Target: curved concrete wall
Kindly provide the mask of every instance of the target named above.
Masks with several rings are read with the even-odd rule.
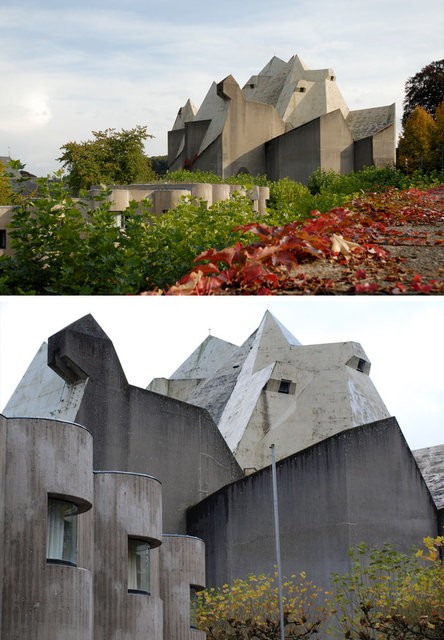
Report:
[[[94,473],[95,501],[95,543],[94,558],[95,570],[94,593],[95,608],[94,619],[94,632],[96,638],[119,638],[119,640],[162,640],[162,603],[160,599],[159,570],[159,556],[157,548],[161,543],[161,526],[162,518],[160,482],[153,477],[142,474],[103,471]],[[150,558],[150,595],[128,592],[128,536],[147,539],[151,545]],[[119,629],[119,636],[114,635]]]
[[[4,537],[2,546],[5,560],[2,605],[1,637],[10,640],[81,640],[92,640],[92,573],[85,565],[91,560],[91,533],[81,522],[87,514],[79,515],[78,546],[78,567],[46,563],[47,512],[48,494],[59,495],[79,504],[83,511],[91,506],[93,494],[92,469],[92,436],[87,430],[75,424],[51,420],[26,418],[7,419],[2,417],[2,437],[5,445],[3,462],[4,484]]]
[[[164,606],[164,640],[205,640],[205,633],[191,628],[190,621],[190,586],[205,588],[205,547],[202,540],[195,537],[179,535],[164,535],[160,551],[161,567],[161,593]]]

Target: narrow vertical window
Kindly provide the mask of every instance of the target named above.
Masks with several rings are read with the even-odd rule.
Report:
[[[134,593],[141,593],[150,594],[150,546],[146,541],[134,538],[128,538],[128,591]]]
[[[77,526],[78,506],[71,502],[60,499],[52,498],[48,498],[47,529],[47,562],[69,564],[75,566],[77,565]]]
[[[199,589],[191,585],[190,588],[190,627],[194,629],[198,629],[197,622],[197,612],[198,598],[197,594]]]

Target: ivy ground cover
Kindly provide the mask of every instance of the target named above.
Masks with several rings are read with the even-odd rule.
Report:
[[[256,234],[257,241],[244,244],[239,241],[234,245],[220,250],[208,249],[196,258],[194,268],[177,283],[165,291],[146,292],[147,295],[164,293],[168,295],[220,295],[350,294],[379,294],[388,295],[411,294],[444,294],[444,185],[424,191],[388,189],[381,193],[368,193],[352,200],[345,206],[332,209],[326,213],[313,212],[310,219],[271,227],[258,221],[238,228],[243,232]]]

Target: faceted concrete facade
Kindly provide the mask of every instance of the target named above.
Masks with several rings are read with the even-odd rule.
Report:
[[[223,343],[210,335],[168,380],[156,379],[149,385],[149,389],[207,408],[241,467],[249,470],[262,468],[270,463],[270,445],[275,443],[277,458],[283,458],[341,431],[389,417],[388,411],[369,377],[370,363],[361,346],[353,342],[304,346],[282,326],[268,311],[257,330],[237,349],[229,343],[223,351]],[[217,354],[225,351],[225,359]]]
[[[422,476],[394,418],[390,418],[340,433],[284,459],[277,463],[282,569],[285,576],[305,568],[315,583],[327,586],[331,572],[345,572],[349,570],[347,550],[364,541],[375,547],[391,541],[397,549],[408,551],[414,545],[420,546],[424,535],[438,535],[436,508]],[[250,572],[254,558],[254,572],[271,573],[275,564],[271,470],[270,466],[225,487],[189,510],[189,532],[205,539],[207,554],[207,577],[209,584],[222,584]]]
[[[313,580],[327,586],[331,571],[349,570],[348,547],[363,540],[372,546],[387,542],[406,552],[424,536],[438,534],[441,514],[394,417],[389,416],[369,377],[370,362],[358,343],[303,346],[268,312],[257,331],[239,347],[210,336],[170,377],[152,383],[162,394],[129,385],[110,339],[91,316],[86,316],[48,338],[3,412],[0,422],[0,542],[5,553],[0,555],[1,637],[28,640],[103,640],[104,636],[128,640],[201,639],[202,634],[193,627],[191,608],[193,589],[224,582],[256,572],[272,572],[275,564],[269,443],[276,444],[284,572],[306,571]],[[80,506],[77,567],[45,563],[47,495],[63,496]],[[128,593],[128,537],[151,544],[151,587],[149,593]],[[21,587],[17,592],[9,588],[19,575]],[[202,558],[205,543],[206,577]]]
[[[274,56],[258,75],[253,75],[241,90],[232,75],[212,85],[200,108],[196,109],[189,99],[179,111],[172,129],[168,135],[168,159],[170,170],[184,168],[212,171],[225,178],[243,172],[254,174],[266,173],[273,181],[286,176],[305,183],[311,174],[318,167],[344,173],[370,165],[383,166],[395,162],[395,105],[355,111],[350,111],[337,86],[333,69],[309,70],[298,56],[293,56],[287,63]]]

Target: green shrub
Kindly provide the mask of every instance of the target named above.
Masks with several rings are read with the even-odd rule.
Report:
[[[149,217],[150,225],[143,241],[143,253],[142,270],[150,287],[156,286],[162,288],[175,283],[192,268],[194,259],[205,250],[211,248],[219,249],[235,244],[237,240],[252,241],[246,235],[234,230],[237,226],[244,225],[257,219],[258,214],[252,210],[251,201],[242,195],[234,194],[233,199],[215,203],[207,209],[206,203],[188,197],[181,200],[176,208],[158,217],[153,214]]]

